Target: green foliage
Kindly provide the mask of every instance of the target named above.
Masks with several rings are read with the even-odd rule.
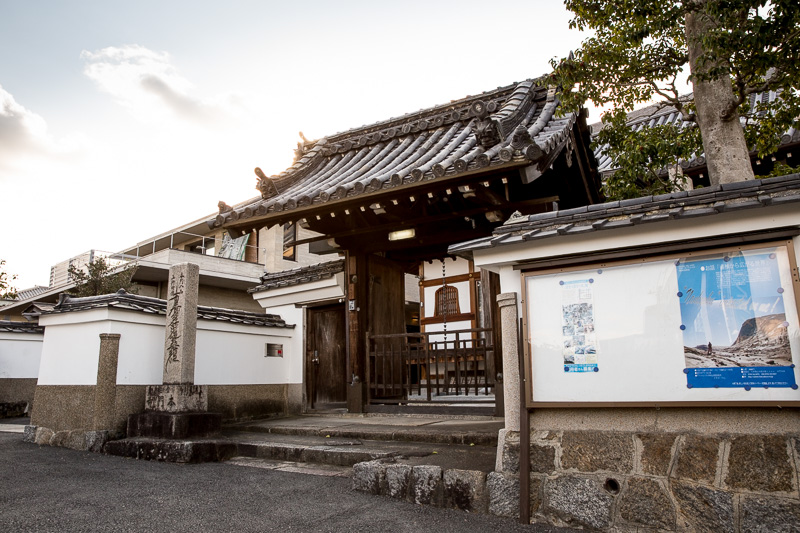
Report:
[[[17,291],[15,287],[11,285],[11,282],[17,278],[17,275],[8,275],[5,271],[5,260],[0,260],[0,299],[17,299]]]
[[[76,284],[69,294],[80,297],[110,294],[122,289],[134,294],[138,294],[138,287],[132,280],[136,270],[136,265],[129,265],[119,270],[109,265],[101,256],[88,263],[86,271],[70,265],[68,270],[69,276]]]
[[[747,143],[763,157],[776,151],[781,135],[792,125],[800,128],[800,66],[800,10],[796,0],[687,0],[683,1],[643,0],[566,0],[565,5],[574,15],[569,27],[594,32],[570,58],[550,61],[554,69],[551,80],[562,87],[562,112],[573,111],[589,100],[598,106],[612,105],[615,111],[602,117],[609,124],[597,142],[609,145],[609,153],[623,169],[609,184],[609,194],[618,198],[674,188],[678,183],[663,176],[663,170],[700,149],[702,132],[696,127],[658,127],[656,132],[625,129],[620,113],[629,113],[636,106],[656,100],[679,111],[686,122],[694,123],[696,118],[691,101],[680,96],[685,90],[677,84],[678,77],[690,66],[684,20],[690,12],[711,22],[709,29],[698,39],[703,51],[690,78],[694,84],[730,76],[733,95],[726,112],[729,119],[743,118]],[[750,95],[767,90],[780,92],[781,96],[772,103],[750,105]]]
[[[785,163],[780,161],[776,161],[769,172],[761,173],[756,176],[759,178],[764,178],[784,176],[798,172],[798,169],[791,166]]]
[[[605,114],[604,128],[598,134],[596,142],[601,145],[606,145],[606,154],[616,161],[619,168],[614,174],[606,179],[605,192],[607,197],[617,199],[635,198],[644,195],[652,195],[668,193],[684,187],[686,179],[680,171],[679,160],[688,160],[700,147],[699,129],[693,126],[682,128],[673,124],[668,124],[642,128],[634,133],[626,123],[627,113],[620,109]]]

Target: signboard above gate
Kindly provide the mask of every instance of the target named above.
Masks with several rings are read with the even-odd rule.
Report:
[[[595,266],[523,273],[528,406],[626,405],[800,405],[800,322],[798,318],[798,295],[800,291],[795,253],[791,241],[696,252]]]

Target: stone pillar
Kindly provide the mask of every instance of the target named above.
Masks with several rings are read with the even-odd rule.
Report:
[[[194,385],[197,309],[199,278],[199,266],[191,263],[182,263],[170,267],[169,276],[163,376],[163,386],[148,386],[146,396],[146,410],[173,413],[198,412],[207,411],[207,387]]]
[[[520,427],[519,421],[520,411],[520,381],[518,347],[518,320],[517,293],[502,293],[496,298],[500,309],[502,328],[502,333],[504,404],[505,427],[506,431],[519,431]]]
[[[93,425],[93,430],[108,430],[115,429],[115,407],[117,374],[120,334],[101,333],[100,340],[99,358],[94,402]]]
[[[165,338],[163,384],[194,384],[194,379],[197,309],[199,278],[199,266],[191,263],[181,263],[171,267],[169,273],[167,312],[167,320]]]

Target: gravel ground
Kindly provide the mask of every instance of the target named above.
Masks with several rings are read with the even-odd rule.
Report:
[[[518,524],[515,520],[427,507],[353,491],[347,478],[318,476],[224,464],[183,465],[142,461],[23,443],[21,434],[0,433],[0,532],[31,531],[237,531],[334,531],[409,532],[520,531],[563,532],[572,530]]]

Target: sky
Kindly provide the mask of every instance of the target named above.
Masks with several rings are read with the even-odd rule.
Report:
[[[315,139],[545,74],[553,57],[565,57],[585,36],[568,28],[570,15],[558,0],[484,2],[471,0],[292,2],[257,1],[161,0],[0,0],[0,218],[0,256],[17,289],[49,284],[50,266],[91,249],[115,252],[215,212],[220,200],[232,205],[256,196],[254,166],[271,176],[291,166],[299,132]],[[592,112],[590,123],[600,119]]]

